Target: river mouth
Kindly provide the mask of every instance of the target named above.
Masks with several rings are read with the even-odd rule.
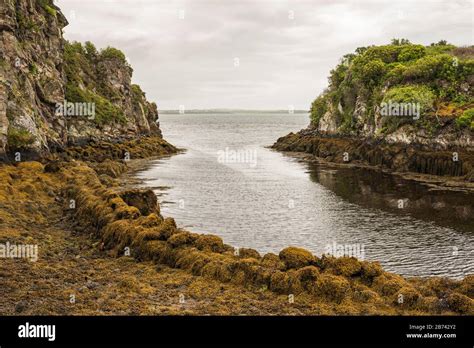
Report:
[[[308,116],[283,114],[261,115],[240,113],[228,115],[165,115],[160,117],[164,135],[173,144],[188,151],[172,157],[153,161],[148,168],[136,174],[146,187],[154,187],[161,205],[163,215],[175,218],[179,226],[195,232],[212,233],[220,236],[232,246],[256,248],[260,253],[277,252],[290,245],[303,247],[318,255],[344,247],[355,252],[355,256],[368,260],[380,261],[385,269],[406,276],[444,276],[460,278],[474,272],[474,230],[472,194],[435,190],[422,184],[384,173],[366,169],[336,167],[325,164],[303,162],[299,159],[266,148],[278,137],[304,127]]]

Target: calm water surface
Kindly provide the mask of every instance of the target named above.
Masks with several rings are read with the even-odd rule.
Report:
[[[207,114],[161,115],[161,126],[165,138],[176,146],[187,149],[185,153],[150,163],[150,167],[136,175],[144,181],[144,185],[155,189],[161,203],[163,215],[175,218],[179,226],[197,232],[218,234],[228,244],[239,247],[251,247],[263,252],[277,252],[290,245],[303,247],[319,255],[325,252],[328,245],[363,245],[365,259],[380,261],[386,270],[409,276],[443,275],[457,278],[474,272],[474,244],[473,197],[465,194],[440,192],[416,183],[373,171],[347,168],[341,169],[302,162],[295,158],[266,148],[279,137],[306,127],[309,115],[235,113],[231,114]],[[404,200],[404,207],[399,209],[399,200]]]

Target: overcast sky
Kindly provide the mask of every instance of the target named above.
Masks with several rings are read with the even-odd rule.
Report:
[[[65,29],[65,37],[70,40],[91,41],[101,48],[109,45],[121,49],[127,56],[134,70],[133,82],[141,85],[149,100],[155,101],[160,109],[178,109],[181,104],[187,109],[207,108],[286,109],[292,104],[296,109],[308,109],[311,102],[326,86],[328,73],[338,62],[341,56],[361,46],[388,43],[391,38],[407,38],[416,43],[428,44],[443,39],[457,45],[472,45],[474,40],[474,0],[418,1],[373,0],[335,1],[312,0],[284,1],[258,0],[175,0],[55,0],[70,23]]]

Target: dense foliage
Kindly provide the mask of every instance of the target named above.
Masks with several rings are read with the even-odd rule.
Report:
[[[474,108],[470,108],[470,109],[464,111],[462,115],[456,120],[459,127],[469,127],[474,130]]]
[[[8,144],[11,149],[16,150],[20,150],[26,148],[34,142],[34,137],[28,130],[19,128],[9,127],[7,136],[8,140]]]
[[[65,70],[67,81],[65,94],[68,102],[86,102],[95,103],[95,107],[96,115],[94,121],[99,125],[115,123],[122,123],[126,121],[124,114],[120,107],[114,104],[114,101],[119,101],[121,97],[117,93],[106,81],[103,71],[98,67],[98,63],[105,60],[116,59],[120,64],[129,68],[124,55],[120,50],[114,48],[108,47],[99,52],[91,42],[87,42],[83,45],[77,42],[66,43],[64,52],[65,64]]]
[[[313,125],[317,125],[324,114],[329,110],[340,122],[340,129],[349,131],[354,129],[353,115],[356,108],[356,100],[364,101],[366,123],[373,123],[375,114],[381,102],[389,99],[401,102],[416,102],[421,104],[425,120],[431,116],[443,115],[442,108],[455,109],[453,116],[468,118],[462,114],[464,110],[473,106],[474,100],[472,92],[472,86],[474,82],[474,47],[456,47],[444,41],[426,46],[411,43],[405,39],[391,41],[390,45],[364,47],[358,48],[354,53],[345,55],[338,66],[330,72],[328,89],[315,99],[311,107],[311,121]],[[470,125],[468,121],[458,121],[459,126]]]

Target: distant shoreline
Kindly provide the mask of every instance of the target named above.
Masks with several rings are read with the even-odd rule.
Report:
[[[245,113],[268,114],[275,114],[288,113],[288,115],[299,114],[306,114],[310,111],[302,110],[294,110],[291,112],[288,110],[258,110],[236,109],[202,109],[204,110],[196,109],[192,109],[190,110],[185,110],[184,112],[179,110],[159,110],[159,114],[201,114],[205,113],[220,114],[226,114]]]

